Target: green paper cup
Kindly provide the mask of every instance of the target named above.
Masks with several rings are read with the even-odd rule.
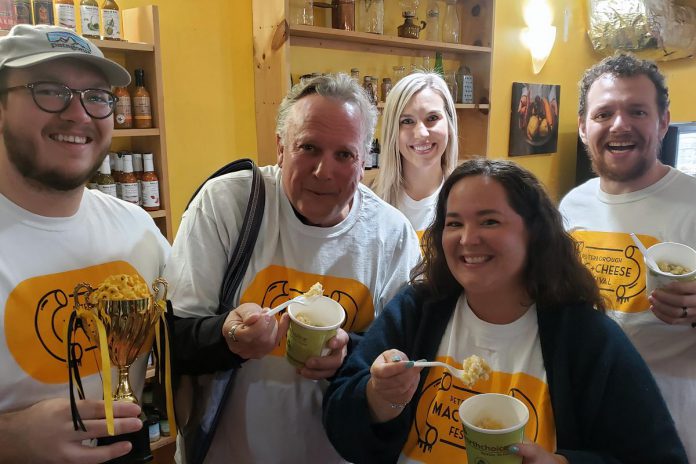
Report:
[[[646,274],[646,289],[648,296],[657,288],[663,287],[673,281],[685,281],[696,280],[696,250],[686,245],[673,242],[663,242],[651,246],[647,251],[654,261],[658,263],[664,262],[674,265],[679,265],[690,270],[688,274],[677,275],[662,271],[659,269],[654,269],[646,262],[646,266],[648,270]]]
[[[302,367],[309,357],[328,355],[329,350],[326,346],[327,341],[336,335],[337,330],[343,323],[345,319],[345,312],[342,306],[330,298],[323,296],[311,297],[308,305],[297,303],[290,304],[288,308],[290,319],[290,324],[287,337],[286,352],[286,357],[291,364],[297,367]]]
[[[468,460],[468,464],[518,464],[522,463],[522,457],[509,453],[508,448],[512,444],[522,443],[524,439],[524,429],[529,417],[529,412],[527,408],[522,402],[511,396],[492,393],[485,393],[470,397],[461,404],[459,410],[460,419],[463,424]],[[490,426],[491,422],[497,423],[500,429],[484,428]]]

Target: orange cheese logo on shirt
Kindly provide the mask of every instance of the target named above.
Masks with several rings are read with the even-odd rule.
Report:
[[[463,401],[472,396],[484,392],[508,394],[522,401],[529,410],[529,420],[525,428],[525,437],[550,451],[554,451],[556,446],[554,417],[547,384],[532,376],[522,373],[511,374],[497,371],[492,372],[488,380],[480,380],[471,388],[465,387],[459,378],[453,377],[449,371],[439,367],[430,369],[417,406],[415,419],[402,452],[409,458],[423,463],[467,463],[466,448],[462,423],[459,418],[459,407]],[[442,361],[454,364],[452,359],[446,359]]]
[[[629,313],[636,313],[648,310],[649,304],[645,290],[646,286],[645,277],[647,270],[642,254],[627,233],[601,232],[578,230],[571,232],[578,244],[578,251],[582,261],[594,276],[600,289],[602,296],[606,298],[609,309]],[[654,237],[639,235],[640,240],[648,247],[659,242]]]
[[[281,266],[271,265],[257,274],[249,286],[244,291],[239,303],[253,302],[263,307],[274,307],[309,290],[311,286],[317,282],[321,283],[324,289],[324,295],[338,302],[343,308],[346,314],[345,322],[342,328],[348,332],[360,332],[366,330],[374,318],[374,307],[371,294],[367,287],[354,279],[320,275],[302,272]],[[285,351],[285,337],[271,354],[284,357]]]
[[[30,376],[38,381],[49,384],[67,383],[68,379],[68,370],[66,362],[66,349],[64,337],[65,326],[74,307],[73,290],[78,283],[85,282],[95,286],[112,274],[138,274],[130,264],[123,261],[115,261],[85,268],[30,278],[22,282],[13,289],[6,302],[4,320],[6,340],[9,351],[19,366]],[[98,372],[96,345],[89,340],[85,332],[82,330],[77,332],[71,347],[80,363],[80,372],[83,377]]]

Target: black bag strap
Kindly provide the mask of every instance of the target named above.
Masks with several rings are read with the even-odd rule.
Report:
[[[251,159],[241,159],[229,163],[210,175],[206,181],[198,187],[188,204],[187,208],[207,181],[228,173],[250,169],[252,173],[252,181],[250,194],[238,239],[225,272],[220,291],[220,300],[217,314],[223,314],[233,309],[234,294],[239,286],[248,266],[258,235],[263,217],[265,205],[265,191],[261,172]],[[232,387],[235,369],[228,369],[220,374],[218,381],[224,388],[219,402],[216,406],[209,429],[204,430],[199,427],[193,436],[189,437],[186,448],[189,462],[196,463],[201,463],[205,458],[219,421],[222,408],[228,397]]]
[[[188,207],[207,181],[225,174],[246,170],[252,170],[252,182],[250,195],[239,236],[224,276],[220,291],[218,314],[222,314],[232,309],[234,295],[240,284],[250,260],[255,244],[263,217],[265,202],[265,191],[261,173],[253,160],[244,158],[230,162],[210,175],[206,181],[197,188],[187,206]]]

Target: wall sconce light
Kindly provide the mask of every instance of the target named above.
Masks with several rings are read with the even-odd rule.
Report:
[[[555,42],[556,32],[556,27],[551,25],[552,21],[552,12],[546,0],[529,0],[524,8],[523,16],[527,27],[522,29],[521,34],[521,40],[530,51],[532,59],[533,73],[538,74],[541,70],[546,62]]]

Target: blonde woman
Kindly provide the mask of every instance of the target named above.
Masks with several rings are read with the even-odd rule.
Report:
[[[456,115],[454,104],[445,81],[435,72],[415,72],[401,79],[388,94],[382,119],[381,140],[382,144],[380,169],[372,187],[378,196],[400,210],[408,218],[420,238],[434,217],[437,196],[444,180],[456,167],[458,155],[458,137]]]

